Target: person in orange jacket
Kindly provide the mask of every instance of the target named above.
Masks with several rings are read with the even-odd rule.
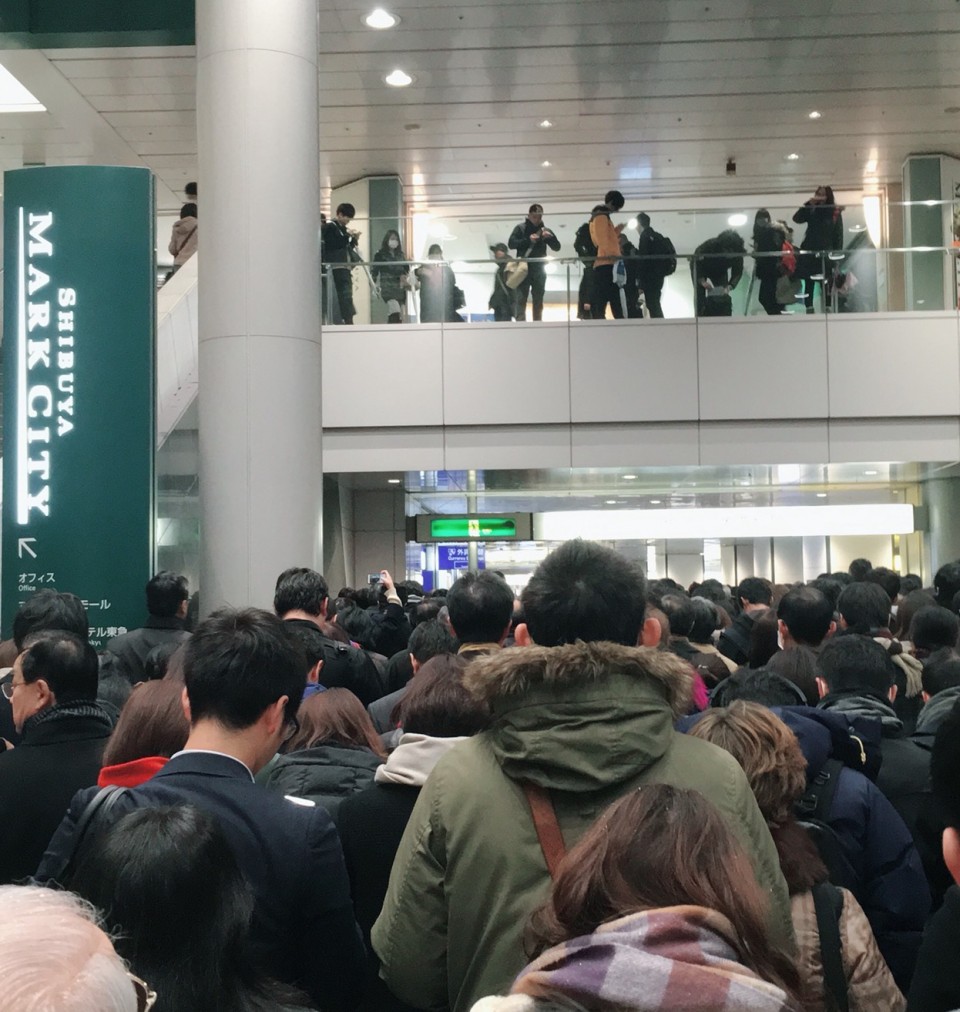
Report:
[[[595,207],[592,212],[590,226],[590,236],[597,249],[597,254],[594,267],[594,290],[591,304],[593,319],[604,319],[608,301],[615,318],[623,318],[623,312],[613,275],[614,265],[621,255],[619,238],[625,224],[613,226],[609,212],[622,210],[625,200],[620,191],[612,190],[606,194],[604,203]]]

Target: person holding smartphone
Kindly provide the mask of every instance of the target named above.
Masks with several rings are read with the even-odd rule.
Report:
[[[546,282],[546,265],[543,260],[547,255],[547,248],[557,253],[562,247],[555,234],[543,224],[543,207],[539,204],[532,204],[525,220],[515,227],[508,241],[508,247],[516,250],[517,256],[529,259],[527,276],[516,290],[515,316],[517,320],[525,320],[528,295],[532,292],[532,314],[534,322],[542,320],[543,306]]]

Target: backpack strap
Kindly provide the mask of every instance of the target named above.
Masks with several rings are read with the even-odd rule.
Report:
[[[540,845],[551,878],[555,880],[561,863],[566,853],[566,848],[552,801],[546,789],[529,782],[523,782],[521,786],[528,802]]]
[[[93,834],[93,828],[98,820],[102,821],[123,795],[129,794],[129,789],[115,785],[111,785],[99,790],[86,805],[77,821],[72,843],[72,848],[59,874],[53,877],[62,885],[68,885],[74,873],[86,838]]]
[[[843,892],[826,882],[822,882],[815,885],[811,891],[813,896],[818,930],[820,951],[824,978],[825,998],[832,998],[837,1012],[849,1012],[848,989],[842,961],[842,942],[839,925],[839,921],[843,908]],[[831,1007],[828,1000],[827,1007]]]
[[[837,788],[840,773],[844,764],[838,759],[830,758],[826,762],[805,793],[796,803],[795,808],[798,819],[813,819],[828,825],[828,817]]]

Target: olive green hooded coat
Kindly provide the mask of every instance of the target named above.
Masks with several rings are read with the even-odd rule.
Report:
[[[422,789],[400,845],[383,909],[372,931],[373,946],[382,963],[381,975],[399,998],[419,1009],[465,1011],[482,996],[506,992],[527,961],[521,939],[530,914],[549,892],[550,879],[525,796],[517,781],[523,779],[549,789],[567,847],[571,847],[610,803],[646,782],[700,790],[715,805],[745,846],[759,881],[771,898],[771,935],[787,950],[794,946],[788,895],[771,838],[741,767],[731,755],[708,743],[673,731],[673,720],[689,710],[692,670],[676,656],[648,648],[580,642],[555,648],[521,647],[473,660],[464,678],[470,692],[490,702],[494,717],[490,729],[457,746],[439,762]]]

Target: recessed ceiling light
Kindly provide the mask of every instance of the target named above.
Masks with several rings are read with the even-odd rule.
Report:
[[[553,126],[553,123],[549,119],[545,119],[539,123],[541,128],[549,128]]]
[[[609,505],[613,505],[617,504],[617,500],[613,499],[608,499],[610,500],[605,500],[605,504]]]
[[[740,227],[747,224],[748,216],[742,213],[736,213],[728,217],[728,224],[734,228]]]
[[[377,8],[363,18],[363,22],[369,27],[375,29],[388,29],[393,27],[399,23],[400,18],[381,8]]]
[[[391,484],[400,484],[401,480],[402,479],[396,478],[390,478],[392,479],[388,479],[388,483]]]
[[[795,161],[800,160],[801,156],[797,152],[793,152],[786,155],[786,160],[791,161]]]
[[[385,82],[394,87],[404,87],[410,85],[414,79],[408,74],[400,69],[395,69],[392,73],[385,77]]]
[[[819,492],[821,493],[816,493],[816,497],[819,498],[826,498],[828,494],[824,492]]]
[[[870,159],[865,163],[864,170],[865,174],[870,175],[875,174],[877,171],[878,163],[876,159]]]
[[[875,476],[879,474],[879,471],[874,469],[869,469],[864,471],[864,474],[868,476]]]
[[[626,474],[622,476],[623,480],[636,480],[638,475],[634,474]]]
[[[821,118],[821,114],[818,110],[813,110],[808,114],[810,119],[815,120]]]
[[[542,167],[550,167],[552,163],[548,160],[544,160],[542,163]]]
[[[653,505],[660,505],[662,501],[663,500],[650,500],[650,504]]]
[[[638,225],[638,221],[636,218],[632,218],[628,221],[627,226],[630,229],[637,229]]]

